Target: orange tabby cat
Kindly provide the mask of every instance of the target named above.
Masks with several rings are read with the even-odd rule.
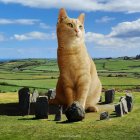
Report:
[[[102,86],[98,77],[95,65],[92,60],[89,56],[86,49],[84,38],[84,14],[82,14],[76,19],[69,18],[66,13],[65,9],[61,8],[59,14],[57,28],[58,48],[57,52],[59,71],[60,69],[60,77],[59,77],[56,89],[56,98],[49,101],[50,104],[62,104],[68,106],[70,106],[74,101],[78,101],[82,106],[82,107],[88,111],[92,112],[96,112],[98,110],[96,106],[95,106],[99,100]]]

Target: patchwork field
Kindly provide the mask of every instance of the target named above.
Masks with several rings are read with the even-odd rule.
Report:
[[[140,139],[140,134],[139,136],[140,128],[140,65],[140,60],[124,60],[120,58],[116,59],[96,59],[95,61],[97,68],[99,76],[103,85],[103,90],[112,88],[116,89],[115,103],[111,104],[103,105],[98,105],[100,110],[101,111],[97,113],[87,113],[85,118],[82,122],[70,123],[66,123],[66,118],[64,114],[62,117],[62,122],[54,122],[54,115],[49,115],[49,120],[34,120],[34,115],[24,116],[13,115],[9,115],[9,111],[16,107],[18,102],[18,90],[23,87],[27,86],[31,89],[36,88],[40,94],[45,94],[49,88],[55,88],[56,84],[59,75],[59,71],[56,59],[33,59],[19,60],[0,62],[0,140],[24,140],[28,139],[35,140],[68,139],[98,140],[102,139],[115,140],[136,140]],[[122,117],[116,117],[114,114],[114,104],[116,104],[121,96],[125,95],[125,90],[129,90],[133,94],[134,98],[134,106],[133,111],[126,115]],[[100,112],[104,111],[108,111],[110,115],[110,120],[99,121]],[[104,93],[101,94],[104,95]]]
[[[5,62],[1,62],[0,65],[0,91],[3,92],[9,92],[7,91],[13,92],[18,91],[18,89],[22,87],[27,86],[31,88],[35,88],[39,90],[41,92],[45,92],[50,88],[55,88],[58,76],[59,76],[59,71],[57,63],[57,61],[52,59],[27,59],[25,60],[18,60]],[[133,89],[139,89],[140,87],[140,60],[133,60],[113,59],[96,59],[95,61],[100,78],[104,89],[113,88],[120,90],[128,89],[132,90]]]

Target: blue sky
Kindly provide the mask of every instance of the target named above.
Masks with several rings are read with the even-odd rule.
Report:
[[[56,32],[56,24],[59,10],[61,7],[66,8],[69,17],[77,18],[80,13],[85,13],[85,38],[86,44],[88,51],[93,58],[102,57],[107,57],[130,56],[134,56],[140,53],[140,0],[123,0],[125,1],[117,0],[81,0],[70,0],[65,1],[61,0],[12,0],[0,0],[0,59],[13,58],[56,58],[57,45]]]

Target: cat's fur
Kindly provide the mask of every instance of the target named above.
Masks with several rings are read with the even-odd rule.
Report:
[[[56,98],[52,100],[49,101],[50,104],[61,104],[69,106],[70,105],[75,101],[77,101],[81,104],[83,108],[89,111],[93,111],[93,112],[98,110],[96,106],[95,106],[99,100],[101,93],[102,86],[97,74],[96,67],[93,61],[89,56],[86,49],[84,38],[85,31],[84,30],[84,14],[82,14],[76,19],[69,18],[66,13],[65,9],[61,8],[63,9],[60,9],[57,26],[57,27],[58,48],[57,52],[59,71],[60,69],[60,76],[57,83],[56,92]]]

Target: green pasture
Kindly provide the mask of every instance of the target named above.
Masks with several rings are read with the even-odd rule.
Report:
[[[17,104],[18,100],[18,98],[17,93],[1,93],[0,96],[0,113],[4,115],[0,115],[0,140],[24,140],[28,139],[35,140],[52,140],[56,139],[60,140],[64,139],[77,140],[101,140],[99,139],[108,140],[139,140],[140,138],[139,131],[140,133],[140,97],[139,92],[134,92],[132,93],[134,97],[134,106],[133,111],[121,117],[117,117],[114,113],[114,104],[116,104],[121,96],[124,96],[125,93],[120,92],[122,93],[117,92],[115,97],[115,101],[113,104],[99,105],[98,106],[100,110],[98,113],[88,113],[87,112],[86,117],[83,121],[79,122],[72,123],[68,123],[67,124],[65,115],[62,115],[62,120],[59,122],[53,121],[54,119],[54,115],[49,115],[49,118],[44,120],[34,120],[34,115],[24,116],[13,116],[5,115],[8,113],[6,112],[3,113],[3,110],[8,111],[12,108],[14,104]],[[100,113],[103,111],[108,111],[110,115],[110,119],[108,120],[104,120],[100,121],[99,119]]]
[[[47,89],[56,87],[57,80],[55,77],[54,79],[48,78],[46,75],[46,78],[40,77],[36,77],[36,80],[35,78],[31,79],[30,78],[28,79],[9,79],[11,80],[6,79],[2,79],[2,82],[0,82],[1,86],[0,84],[1,91],[3,91],[2,86],[9,89],[11,91],[16,91],[14,90],[19,88],[17,87],[29,87],[39,89],[44,89],[49,90]],[[125,89],[137,88],[140,87],[139,82],[140,80],[138,78],[134,78],[118,77],[102,77],[101,75],[100,79],[102,83],[104,88],[106,89],[108,88]]]
[[[59,71],[56,59],[24,59],[22,60],[16,60],[5,62],[1,62],[0,65],[0,90],[1,92],[16,91],[20,88],[26,86],[30,87],[31,88],[37,88],[38,90],[42,90],[46,91],[50,88],[54,88],[56,87],[57,79],[59,76]],[[98,72],[100,78],[104,89],[112,88],[119,89],[139,89],[140,87],[140,60],[133,60],[113,59],[94,59]]]
[[[60,139],[80,140],[78,139],[87,140],[140,140],[140,91],[140,60],[125,60],[121,59],[95,59],[95,61],[99,76],[103,86],[103,89],[108,89],[112,88],[116,89],[116,93],[115,100],[113,104],[102,105],[98,105],[100,111],[97,113],[87,113],[85,119],[81,122],[71,123],[67,123],[65,115],[62,115],[62,121],[58,122],[54,122],[54,115],[49,115],[49,118],[44,120],[34,120],[34,115],[25,116],[11,115],[7,113],[13,109],[13,108],[17,107],[18,99],[18,90],[23,87],[28,86],[31,90],[34,88],[38,89],[39,93],[46,93],[49,88],[56,88],[57,79],[59,75],[59,71],[56,59],[30,59],[16,60],[5,62],[0,62],[0,140],[24,140],[28,139],[33,140],[49,140]],[[118,102],[120,97],[125,95],[125,90],[131,91],[134,97],[134,106],[133,111],[122,117],[116,117],[114,113],[114,105]],[[99,118],[101,111],[108,111],[110,115],[110,119],[108,120],[100,121]]]

